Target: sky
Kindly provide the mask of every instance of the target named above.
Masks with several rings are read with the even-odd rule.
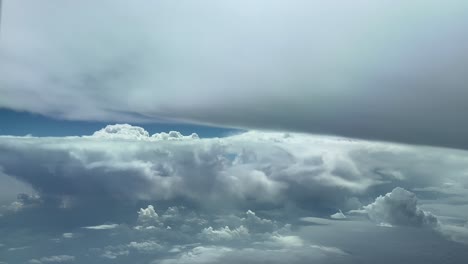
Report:
[[[71,136],[90,135],[108,124],[101,121],[87,121],[63,120],[27,112],[21,112],[5,109],[0,109],[0,118],[4,124],[0,129],[0,134],[5,135],[24,136],[26,135],[48,137],[46,136]],[[178,131],[185,134],[195,132],[201,137],[220,137],[244,131],[239,129],[217,127],[198,125],[183,123],[171,123],[144,123],[146,124],[131,123],[135,125],[142,125],[150,131],[158,132],[165,131]]]
[[[0,7],[0,264],[113,263],[159,264],[270,263],[340,263],[465,263],[468,256],[468,126],[465,121],[468,111],[467,67],[468,61],[468,2],[460,0],[326,1],[277,0],[127,1],[3,0]]]

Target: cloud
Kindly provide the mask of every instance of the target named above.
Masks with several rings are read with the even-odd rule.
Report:
[[[57,263],[70,262],[75,261],[75,257],[74,256],[66,255],[55,255],[57,256],[43,257],[39,259],[33,259],[29,260],[29,263],[33,264],[50,263]]]
[[[205,228],[202,230],[200,235],[206,239],[211,241],[224,240],[241,239],[249,235],[249,233],[248,229],[243,226],[233,229],[231,229],[227,226],[218,229],[214,229],[210,226],[211,227]]]
[[[219,263],[224,254],[233,250],[225,247],[207,247],[199,246],[201,247],[196,247],[188,253],[181,254],[177,259],[171,259],[163,260],[160,264],[170,264],[181,263],[179,264],[188,263]]]
[[[75,234],[73,233],[63,233],[62,236],[64,238],[70,239],[71,238],[75,237]]]
[[[132,255],[133,257],[135,252],[138,253],[154,255],[165,248],[160,244],[155,241],[149,240],[139,242],[133,241],[123,244],[107,246],[102,249],[93,249],[99,253],[101,258],[111,259],[115,260],[119,258]]]
[[[114,125],[109,125],[102,129],[93,133],[92,138],[120,139],[144,140],[149,141],[172,140],[184,140],[199,139],[199,136],[195,133],[190,134],[192,135],[186,136],[182,135],[179,131],[171,131],[168,133],[163,132],[154,134],[150,137],[148,132],[141,127],[129,125],[130,124],[116,124]]]
[[[125,256],[129,255],[129,251],[127,250],[116,251],[106,250],[101,256],[101,257],[109,259],[115,259],[120,256]]]
[[[340,209],[337,213],[330,215],[330,218],[335,219],[346,219],[346,217],[342,212]]]
[[[8,251],[15,251],[22,250],[30,248],[29,246],[24,246],[20,247],[14,247],[8,248]]]
[[[312,260],[319,263],[324,263],[336,261],[343,255],[347,255],[344,252],[337,248],[326,247],[315,245],[303,246],[297,237],[279,237],[283,246],[279,248],[262,249],[258,248],[245,248],[241,249],[219,246],[199,246],[194,248],[190,251],[180,254],[176,258],[166,259],[160,262],[156,261],[152,263],[172,264],[173,263],[202,263],[206,264],[213,263],[308,263]]]
[[[146,208],[140,208],[140,210],[138,212],[138,222],[145,225],[153,224],[160,225],[159,216],[155,211],[153,205],[148,205],[148,207]]]
[[[40,205],[44,202],[43,201],[39,195],[31,195],[22,193],[17,195],[17,200],[11,203],[8,207],[8,209],[15,211],[19,211],[25,209],[23,208],[28,208],[35,207]]]
[[[126,124],[117,124],[115,125],[109,125],[102,129],[93,133],[92,137],[103,138],[109,138],[130,139],[147,139],[149,136],[148,132],[142,128],[137,126],[133,126]]]
[[[404,145],[301,134],[251,131],[222,138],[175,140],[154,140],[147,131],[125,126],[115,126],[138,132],[134,134],[125,132],[125,138],[93,136],[49,138],[0,136],[0,165],[4,174],[33,186],[35,195],[19,196],[18,201],[28,206],[16,211],[4,209],[0,222],[1,242],[10,247],[30,246],[20,251],[4,250],[5,260],[11,263],[23,263],[33,259],[41,261],[35,254],[40,251],[47,256],[66,254],[80,257],[75,262],[86,263],[109,261],[116,263],[221,263],[374,263],[384,256],[388,264],[396,259],[386,255],[390,246],[400,257],[438,262],[451,251],[457,260],[466,256],[465,222],[468,216],[462,202],[468,198],[466,173],[467,151]],[[348,212],[359,209],[368,219]],[[393,228],[380,228],[380,222]],[[428,251],[434,245],[438,252]],[[345,217],[347,221],[336,221]],[[416,248],[408,251],[411,245]]]
[[[424,227],[429,227],[434,228],[438,226],[439,222],[437,218],[429,212],[420,209],[417,205],[417,199],[414,193],[412,193],[402,188],[398,187],[384,196],[380,196],[376,198],[375,202],[363,207],[363,211],[367,214],[372,221],[393,225]]]
[[[99,221],[115,222],[106,215],[105,211],[116,207],[116,202],[135,203],[142,200],[147,205],[154,201],[164,201],[168,204],[202,208],[209,211],[237,209],[241,211],[288,207],[292,210],[313,210],[321,216],[329,216],[337,207],[347,211],[359,208],[362,202],[400,186],[410,189],[432,186],[443,186],[448,181],[468,184],[467,180],[458,176],[464,173],[468,154],[464,151],[435,148],[417,147],[293,133],[280,133],[252,131],[223,138],[179,140],[154,140],[147,131],[125,125],[107,126],[102,130],[121,131],[125,138],[95,136],[52,138],[20,137],[0,137],[0,164],[4,174],[22,181],[32,186],[42,202],[34,205],[61,208],[96,208],[96,216],[102,215]],[[140,208],[140,225],[155,226],[164,218],[169,219],[174,212],[156,213],[155,207]],[[243,225],[249,229],[258,220],[254,214],[247,213]],[[23,204],[27,201],[22,198],[16,202]],[[395,177],[395,171],[406,177]],[[464,195],[463,191],[458,190],[456,195]],[[217,227],[232,226],[228,223]],[[88,225],[97,223],[90,221]]]
[[[297,131],[460,148],[468,148],[465,138],[468,128],[464,121],[467,96],[465,67],[468,39],[465,34],[467,19],[467,3],[461,0],[409,2],[405,1],[344,3],[340,1],[227,1],[207,1],[202,4],[186,3],[143,2],[130,6],[124,1],[81,1],[71,4],[58,4],[51,0],[27,5],[17,1],[6,2],[3,7],[0,70],[0,107],[43,114],[53,117],[78,120],[127,121],[178,121],[251,128]]]
[[[140,252],[151,252],[159,250],[163,249],[162,248],[162,246],[156,242],[152,241],[137,242],[133,241],[128,244],[128,247],[136,250]]]
[[[105,224],[101,225],[91,226],[83,227],[84,229],[97,230],[107,230],[116,228],[120,225],[116,224]]]

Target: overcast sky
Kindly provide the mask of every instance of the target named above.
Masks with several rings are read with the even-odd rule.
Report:
[[[233,127],[297,131],[468,149],[466,117],[468,110],[467,68],[468,4],[465,0],[433,1],[220,1],[91,1],[69,2],[46,0],[42,1],[5,1],[3,8],[0,71],[0,107],[17,110],[23,110],[63,119],[138,122],[161,122],[173,120]]]
[[[275,0],[141,1],[105,0],[100,1],[4,0],[2,8],[0,46],[0,264],[114,263],[149,264],[257,264],[442,263],[465,264],[468,257],[468,86],[468,2],[463,0],[323,1]]]

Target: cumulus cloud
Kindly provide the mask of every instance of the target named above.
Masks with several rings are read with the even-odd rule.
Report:
[[[445,149],[417,147],[292,133],[288,134],[252,131],[223,138],[196,140],[154,140],[147,131],[118,124],[99,131],[120,131],[124,138],[94,136],[54,138],[16,137],[0,137],[0,163],[3,173],[31,185],[45,203],[52,203],[61,208],[74,208],[81,206],[91,206],[98,201],[164,201],[171,202],[180,201],[186,205],[202,207],[208,210],[221,210],[237,208],[241,210],[288,207],[315,211],[329,216],[334,208],[349,210],[360,208],[360,200],[366,200],[398,186],[409,188],[436,186],[442,186],[446,181],[467,182],[457,175],[464,174],[464,165],[468,157],[467,152]],[[149,222],[145,226],[158,225],[159,218],[170,218],[171,212],[157,214],[152,206],[140,209],[140,223]],[[255,223],[255,215],[248,213],[245,221]],[[395,171],[413,177],[395,177]],[[17,202],[23,204],[32,199],[22,199]],[[443,180],[438,176],[442,173],[447,177]],[[426,166],[414,166],[417,162]],[[104,208],[111,205],[99,204]],[[219,204],[221,198],[224,204]],[[103,219],[109,222],[113,219]]]
[[[19,1],[7,1],[3,7],[2,28],[2,47],[0,51],[0,107],[37,113],[67,119],[118,121],[183,121],[252,128],[289,130],[341,135],[353,137],[468,148],[465,138],[468,128],[464,121],[467,94],[465,69],[468,39],[466,35],[467,4],[464,0],[434,1],[364,1],[357,3],[334,1],[206,1],[202,4],[143,1],[130,7],[126,1],[82,1],[66,4],[48,0],[26,5]]]
[[[195,133],[190,134],[192,135],[186,136],[182,135],[179,131],[171,131],[167,133],[163,132],[154,134],[150,136],[148,132],[144,128],[127,124],[116,124],[114,125],[109,125],[102,129],[98,131],[94,132],[91,138],[119,139],[143,140],[148,141],[173,140],[182,140],[199,139],[199,136]]]
[[[153,205],[148,205],[147,208],[140,208],[140,210],[138,212],[138,222],[146,225],[151,224],[158,224],[160,223],[159,218],[159,216],[154,209]]]
[[[93,133],[92,137],[103,138],[109,138],[130,139],[147,139],[149,136],[148,132],[142,128],[137,126],[132,126],[128,124],[117,124],[115,125],[109,125],[102,129]]]
[[[388,252],[388,244],[421,242],[421,247],[434,243],[441,246],[440,257],[451,250],[461,256],[466,251],[463,244],[453,243],[466,241],[464,224],[468,216],[460,203],[468,198],[466,173],[467,151],[412,146],[292,133],[280,133],[252,131],[223,138],[176,140],[154,140],[146,130],[124,126],[118,129],[138,132],[122,132],[124,137],[90,136],[57,138],[17,137],[0,137],[0,165],[4,174],[30,184],[37,194],[17,198],[25,207],[18,211],[6,210],[0,220],[1,242],[10,247],[32,246],[19,251],[5,250],[7,261],[24,263],[35,257],[34,252],[42,251],[51,256],[65,253],[81,257],[76,262],[89,263],[100,261],[150,263],[243,263],[346,263],[377,259],[366,249],[376,244],[375,238],[386,241],[375,248]],[[364,218],[347,212],[358,210],[377,224],[393,225],[393,228],[382,228]],[[419,248],[411,253],[396,250],[405,256],[425,251]],[[49,231],[42,236],[34,231],[39,229]],[[70,251],[56,252],[57,245]]]
[[[204,238],[213,241],[224,240],[241,239],[249,235],[249,233],[248,229],[243,226],[233,229],[231,229],[227,226],[218,229],[214,229],[210,226],[211,227],[205,228],[202,230],[200,235]]]
[[[152,241],[148,241],[138,242],[132,241],[127,245],[128,247],[136,250],[142,252],[151,252],[159,250],[163,249],[162,248],[162,246],[156,242]]]
[[[159,133],[156,133],[151,136],[151,138],[153,138],[157,140],[182,140],[199,139],[199,136],[195,133],[190,134],[192,135],[186,136],[182,135],[180,132],[176,131],[171,131],[168,133],[163,132]]]
[[[437,227],[439,223],[438,219],[434,215],[419,208],[417,204],[417,199],[414,193],[412,193],[402,188],[398,187],[384,196],[380,196],[376,198],[375,202],[363,207],[363,211],[368,215],[371,220],[380,223],[395,225],[426,227]]]

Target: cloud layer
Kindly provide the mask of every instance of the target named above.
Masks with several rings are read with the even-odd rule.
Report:
[[[0,107],[37,113],[65,119],[117,121],[165,121],[170,120],[251,128],[288,130],[460,148],[468,148],[465,138],[468,128],[464,121],[467,111],[466,67],[467,58],[467,2],[462,0],[436,1],[362,1],[350,3],[339,1],[204,1],[200,3],[160,1],[155,2],[139,1],[130,5],[124,1],[84,1],[69,3],[48,0],[29,4],[8,0],[3,6],[2,37],[0,57]]]
[[[468,201],[467,152],[459,150],[412,146],[292,133],[280,133],[251,131],[223,138],[202,138],[182,135],[177,132],[152,134],[140,127],[118,124],[105,127],[90,136],[74,137],[24,137],[0,136],[0,167],[3,174],[32,186],[34,192],[18,195],[16,202],[0,205],[0,260],[12,263],[52,263],[62,261],[81,263],[282,263],[377,263],[395,263],[401,258],[417,263],[439,263],[451,256],[449,263],[460,263],[467,258],[466,247],[468,237],[466,201]]]

